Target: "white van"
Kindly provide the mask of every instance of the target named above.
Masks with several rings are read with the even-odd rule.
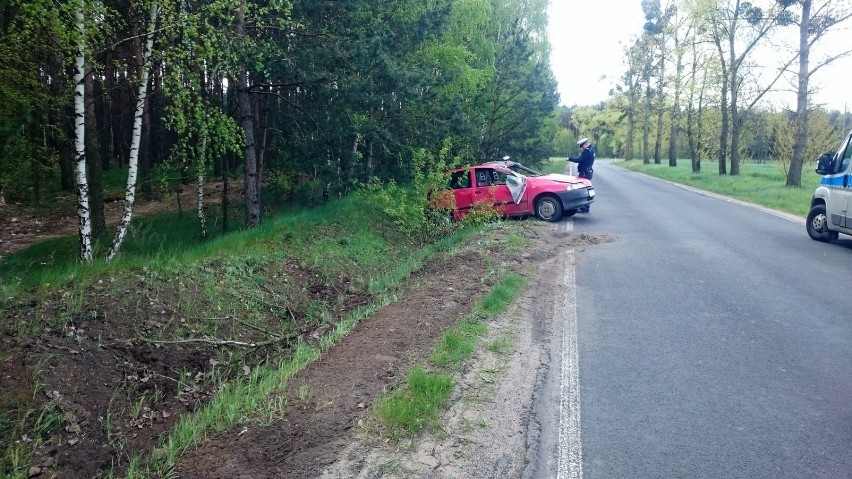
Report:
[[[850,208],[852,200],[852,141],[852,130],[846,136],[839,149],[833,156],[829,152],[819,158],[816,172],[823,176],[817,189],[811,201],[811,209],[807,217],[806,228],[810,237],[815,240],[829,242],[837,239],[840,232],[852,236],[852,212]]]

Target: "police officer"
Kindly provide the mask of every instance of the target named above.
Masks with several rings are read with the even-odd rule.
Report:
[[[593,168],[596,152],[594,146],[592,146],[588,138],[583,138],[576,143],[581,149],[580,155],[576,157],[569,157],[568,160],[572,162],[578,163],[578,177],[585,178],[591,180],[593,175]]]
[[[576,157],[568,157],[568,161],[578,163],[578,176],[581,178],[585,178],[591,181],[593,174],[593,168],[596,152],[594,146],[592,146],[588,138],[582,138],[576,143],[581,149],[580,155]],[[587,206],[580,209],[579,211],[587,214],[590,210],[588,206]]]

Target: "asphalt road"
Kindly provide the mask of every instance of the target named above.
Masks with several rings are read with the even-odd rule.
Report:
[[[614,237],[616,241],[587,247],[576,253],[576,336],[579,377],[580,427],[568,443],[581,447],[582,469],[571,472],[570,477],[601,478],[852,478],[852,237],[830,244],[814,242],[806,235],[803,218],[797,221],[617,168],[599,160],[595,166],[596,201],[590,214],[573,217],[573,231]],[[539,471],[540,477],[553,477],[552,472]]]

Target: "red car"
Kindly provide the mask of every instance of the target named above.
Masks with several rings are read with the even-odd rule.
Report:
[[[448,188],[437,192],[432,199],[432,206],[451,210],[454,218],[459,221],[472,209],[480,207],[493,209],[504,216],[511,217],[534,215],[545,221],[557,221],[564,216],[573,216],[581,207],[589,205],[594,201],[595,192],[590,181],[583,178],[559,174],[543,174],[515,162],[507,161],[498,161],[454,170],[450,174]]]

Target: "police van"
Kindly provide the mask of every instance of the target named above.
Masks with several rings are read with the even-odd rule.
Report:
[[[839,149],[835,154],[827,153],[819,158],[816,172],[822,177],[811,201],[811,209],[807,217],[806,228],[810,237],[815,240],[829,242],[837,239],[840,232],[852,236],[852,192],[852,130],[846,136]]]

